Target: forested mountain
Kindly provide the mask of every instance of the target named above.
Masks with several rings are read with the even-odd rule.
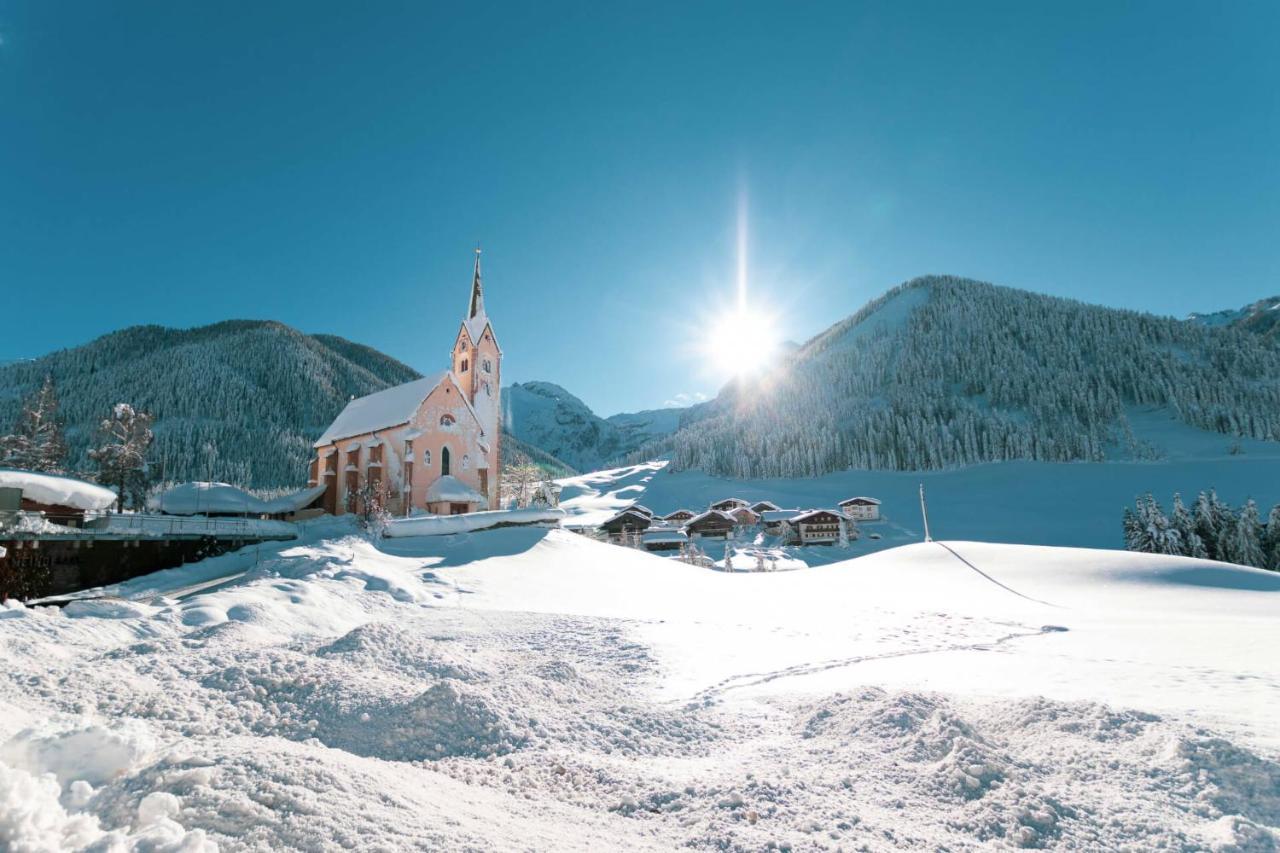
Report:
[[[70,451],[69,468],[81,472],[93,469],[86,455],[97,426],[116,402],[127,402],[155,416],[155,441],[149,458],[157,474],[168,480],[211,479],[258,487],[287,486],[304,483],[312,443],[350,399],[419,377],[415,370],[373,349],[330,335],[311,336],[274,321],[230,321],[186,330],[149,326],[131,327],[40,358],[0,366],[0,433],[9,429],[16,419],[22,402],[50,374],[56,383]]]
[[[1189,319],[1202,325],[1213,327],[1232,327],[1264,336],[1275,342],[1280,343],[1280,295],[1254,302],[1239,309],[1231,309],[1205,314],[1192,314]]]
[[[1136,406],[1163,406],[1184,424],[1229,435],[1280,441],[1280,347],[1233,324],[1217,326],[1095,306],[954,277],[924,277],[903,284],[803,345],[789,362],[765,380],[730,384],[713,402],[696,410],[677,433],[644,446],[633,458],[670,452],[674,468],[694,468],[735,477],[812,476],[848,468],[923,469],[1013,459],[1064,461],[1154,457],[1162,452],[1132,434],[1126,412]]]
[[[549,382],[533,381],[515,384],[503,389],[502,399],[505,429],[525,444],[546,452],[580,471],[595,470],[676,429],[683,409],[657,410],[600,418],[581,400],[561,387]]]

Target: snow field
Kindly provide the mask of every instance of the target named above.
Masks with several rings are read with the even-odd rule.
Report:
[[[119,585],[115,602],[82,602],[64,609],[8,607],[0,616],[0,846],[21,850],[81,849],[106,837],[121,850],[416,849],[974,849],[1014,847],[1272,850],[1280,827],[1280,741],[1272,721],[1280,675],[1275,659],[1280,578],[1220,564],[1124,553],[957,542],[913,546],[805,571],[761,575],[712,572],[555,530],[520,528],[371,542],[330,524],[247,565],[219,557],[222,574],[202,564]]]

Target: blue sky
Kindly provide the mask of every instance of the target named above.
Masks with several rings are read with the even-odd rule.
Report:
[[[186,327],[228,318],[269,318],[373,345],[425,371],[442,366],[466,300],[473,244],[484,243],[488,304],[505,351],[506,380],[555,380],[604,415],[716,390],[722,379],[698,348],[710,318],[731,296],[735,272],[735,218],[740,196],[749,199],[749,298],[776,313],[784,336],[802,341],[905,278],[947,272],[1100,303],[1175,314],[1240,305],[1280,290],[1280,3],[1211,3],[451,4],[290,4],[0,2],[0,289],[6,314],[0,359],[33,356],[139,322]]]

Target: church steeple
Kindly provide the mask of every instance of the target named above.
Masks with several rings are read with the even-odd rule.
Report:
[[[481,266],[481,249],[478,244],[475,250],[474,270],[468,310],[466,319],[469,320],[485,313],[483,300]]]

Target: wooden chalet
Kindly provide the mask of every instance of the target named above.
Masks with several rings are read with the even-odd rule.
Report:
[[[765,510],[760,513],[760,522],[765,533],[772,535],[785,535],[790,520],[801,514],[802,510],[798,509],[787,509]]]
[[[749,507],[743,506],[728,511],[728,514],[732,516],[739,527],[748,527],[757,525],[760,521],[760,516]]]
[[[688,534],[678,529],[651,529],[640,534],[641,546],[648,551],[663,551],[678,550],[689,542]]]
[[[801,545],[830,543],[838,541],[842,530],[847,522],[842,514],[833,510],[820,509],[807,511],[790,519],[787,524],[794,530],[795,538]]]
[[[637,503],[628,507],[629,510],[642,513],[652,519],[656,518],[655,513],[649,508]]]
[[[628,535],[645,531],[652,525],[653,521],[651,517],[632,508],[627,508],[604,522],[600,525],[600,529],[608,536],[609,541],[617,543],[622,541]]]
[[[768,511],[776,511],[782,508],[771,501],[765,500],[761,500],[751,505],[750,509],[757,514],[758,514]]]
[[[685,530],[691,539],[704,538],[729,538],[737,524],[734,517],[725,512],[713,509],[698,515],[685,524]]]
[[[681,508],[669,513],[663,517],[663,521],[679,524],[683,524],[694,518],[696,514],[689,510]]]
[[[714,503],[710,505],[709,509],[716,511],[729,511],[741,507],[749,506],[747,501],[737,498],[729,498]]]
[[[880,516],[880,500],[864,496],[857,496],[839,502],[838,506],[845,515],[856,520],[878,520]]]

